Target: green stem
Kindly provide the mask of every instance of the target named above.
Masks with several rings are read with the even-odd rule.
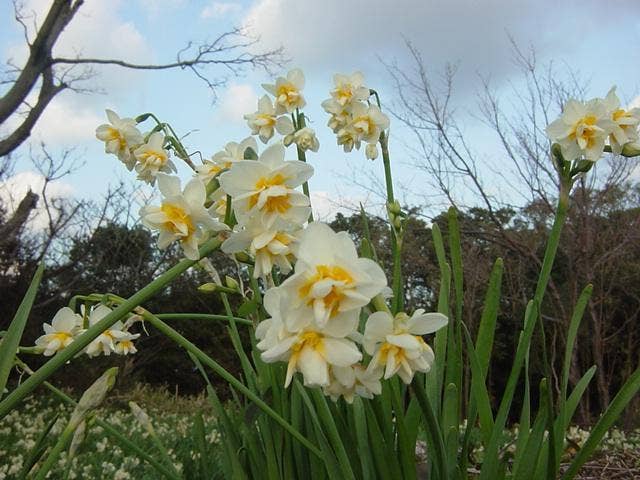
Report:
[[[210,368],[227,382],[235,389],[243,394],[295,438],[312,453],[320,458],[323,458],[320,449],[314,445],[289,423],[269,406],[255,393],[248,388],[219,364],[187,339],[152,314],[147,312],[142,316],[158,330],[200,360],[202,363]]]
[[[38,471],[33,480],[44,480],[49,472],[54,466],[60,454],[66,447],[72,438],[75,430],[75,428],[71,428],[69,424],[58,438],[54,446],[51,450],[42,466]]]
[[[202,320],[225,321],[229,321],[233,320],[237,323],[247,325],[254,325],[251,321],[243,318],[231,316],[213,314],[193,313],[165,313],[161,314],[156,314],[156,317],[165,320]]]
[[[298,111],[297,116],[297,121],[294,120],[294,127],[296,131],[306,127],[306,125],[304,113]],[[306,152],[296,145],[298,160],[306,163]],[[305,181],[302,186],[303,192],[309,199],[311,202],[310,192],[309,188],[308,181]],[[309,217],[309,222],[313,222],[314,220],[313,214],[311,210]]]
[[[29,378],[8,395],[0,404],[0,420],[26,396],[56,371],[78,354],[97,337],[132,310],[152,297],[166,286],[178,276],[198,262],[184,258],[178,264],[171,268],[140,290],[111,312],[76,338],[71,344],[59,352],[42,366]],[[213,238],[206,242],[200,249],[200,256],[204,257],[221,246],[222,241],[217,238]]]

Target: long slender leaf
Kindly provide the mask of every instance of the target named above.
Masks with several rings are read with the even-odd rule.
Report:
[[[606,433],[640,389],[640,368],[638,368],[625,383],[615,397],[605,412],[593,428],[588,438],[583,446],[574,459],[569,468],[562,477],[562,480],[569,480],[573,478],[595,450]]]
[[[475,349],[483,375],[486,376],[489,366],[495,332],[500,300],[503,266],[503,260],[499,257],[495,262],[490,276],[489,285],[486,293],[483,310],[478,330]]]
[[[514,468],[514,479],[521,480],[527,480],[533,477],[538,459],[542,450],[542,446],[544,438],[545,427],[547,423],[549,414],[548,406],[545,402],[541,401],[541,405],[535,420],[531,434],[527,436],[528,440],[519,460],[518,464]],[[540,399],[547,395],[545,391],[548,388],[546,380],[544,378],[540,385]]]
[[[44,269],[43,261],[38,267],[33,277],[29,287],[19,306],[13,319],[0,343],[0,399],[6,386],[10,371],[14,364],[15,355],[18,349],[21,338],[41,281]]]

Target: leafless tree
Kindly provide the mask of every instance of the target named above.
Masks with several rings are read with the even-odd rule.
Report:
[[[558,177],[549,154],[550,144],[544,129],[558,114],[568,98],[584,98],[588,86],[576,72],[559,70],[553,63],[541,65],[534,49],[523,50],[511,39],[514,62],[522,74],[517,83],[506,85],[511,91],[506,100],[496,92],[488,78],[480,76],[479,107],[477,116],[496,136],[500,149],[488,159],[470,145],[462,125],[461,113],[454,108],[454,90],[455,66],[447,66],[441,76],[429,71],[418,49],[409,42],[410,66],[400,66],[397,62],[385,64],[395,83],[397,99],[392,112],[412,133],[418,147],[413,149],[415,164],[447,202],[462,209],[472,206],[482,207],[495,228],[484,231],[465,232],[502,246],[522,264],[541,265],[541,245],[532,245],[504,222],[499,213],[503,207],[519,211],[526,206],[540,221],[541,228],[546,228],[551,220],[558,192]],[[628,188],[635,165],[633,160],[617,157],[609,161],[599,162],[589,174],[579,179],[573,191],[572,211],[565,230],[567,238],[575,240],[561,244],[559,254],[570,266],[575,278],[561,286],[552,278],[549,284],[549,297],[553,307],[545,311],[552,359],[560,360],[571,312],[583,286],[591,282],[596,284],[588,312],[589,345],[581,345],[575,351],[571,379],[574,383],[588,361],[598,365],[597,384],[599,409],[609,404],[609,374],[618,364],[607,359],[607,348],[619,327],[611,323],[612,309],[608,302],[612,282],[607,282],[608,275],[614,275],[640,237],[640,216],[623,217],[625,224],[605,227],[601,221],[615,208],[622,208],[616,195]],[[500,191],[495,186],[495,179],[501,179],[508,191]],[[510,285],[526,297],[526,285]],[[630,364],[638,363],[632,351],[627,357]],[[638,312],[630,316],[637,321]]]
[[[89,58],[79,55],[72,58],[54,56],[54,48],[62,32],[73,20],[83,4],[84,0],[54,0],[41,24],[37,26],[34,12],[29,14],[18,0],[13,0],[15,20],[22,26],[25,41],[29,49],[29,55],[24,65],[16,65],[8,61],[1,84],[6,85],[6,91],[0,99],[0,125],[16,114],[22,119],[17,127],[0,140],[0,157],[8,155],[21,145],[30,135],[38,120],[53,98],[64,90],[79,92],[89,92],[93,89],[88,81],[96,76],[93,66],[104,65],[136,70],[161,70],[176,69],[189,70],[206,84],[214,95],[217,88],[223,85],[228,77],[238,74],[247,68],[259,68],[268,69],[281,64],[284,60],[281,48],[254,53],[253,49],[258,41],[239,28],[234,28],[220,35],[212,41],[196,44],[190,42],[176,54],[175,60],[166,63],[148,64],[133,63],[114,58]],[[27,99],[34,90],[38,91],[36,103],[29,104]],[[34,22],[36,34],[34,38],[30,35],[29,22]]]

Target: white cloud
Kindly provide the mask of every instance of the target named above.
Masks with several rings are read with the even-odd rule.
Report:
[[[640,95],[632,99],[627,107],[628,109],[639,108],[640,108]]]
[[[367,2],[336,0],[317,2],[301,2],[297,0],[258,0],[245,16],[245,26],[261,38],[259,48],[272,48],[282,45],[294,64],[318,74],[329,76],[332,71],[360,69],[365,72],[382,71],[376,56],[388,62],[408,57],[403,38],[410,40],[423,55],[426,67],[439,72],[446,62],[461,63],[455,89],[477,89],[477,72],[491,75],[498,82],[515,70],[508,33],[526,49],[531,43],[538,51],[540,59],[582,49],[584,38],[572,33],[593,30],[601,32],[620,28],[620,15],[610,15],[608,2],[587,2],[576,0],[561,2],[550,0],[531,2],[507,0],[451,0],[447,1],[427,0],[371,0]],[[640,1],[623,0],[618,8],[624,8],[625,16],[640,11]]]
[[[246,114],[253,113],[257,108],[258,95],[255,91],[252,85],[231,83],[221,94],[218,100],[216,109],[214,113],[214,121],[219,122],[227,122],[241,124],[245,123],[243,116]]]
[[[368,208],[369,201],[363,197],[335,195],[325,191],[311,191],[311,203],[314,216],[314,219],[318,221],[329,222],[333,221],[337,213],[341,213],[347,216],[360,211],[360,203],[368,211],[373,209]]]
[[[239,4],[230,2],[222,2],[214,1],[210,3],[210,4],[203,8],[200,14],[200,19],[206,19],[219,18],[231,13],[236,13],[240,11],[241,7]]]
[[[0,183],[0,203],[6,207],[10,216],[13,213],[29,189],[40,196],[44,183],[44,177],[39,173],[32,171],[23,171],[8,178]],[[57,180],[50,183],[47,188],[47,195],[50,200],[58,198],[67,198],[73,196],[73,187],[69,184],[61,180]],[[36,231],[44,229],[47,225],[47,217],[44,205],[40,197],[36,208],[27,225],[30,229]]]

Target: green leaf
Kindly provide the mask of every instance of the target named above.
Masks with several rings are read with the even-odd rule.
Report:
[[[425,431],[427,438],[427,445],[430,452],[433,452],[432,460],[434,469],[434,479],[445,479],[447,471],[447,459],[444,441],[441,431],[434,412],[424,388],[416,375],[411,385],[411,390],[417,399],[423,414],[423,419],[425,423]]]
[[[532,478],[535,472],[535,468],[539,458],[544,440],[545,427],[548,420],[549,412],[547,403],[542,400],[547,394],[546,389],[548,388],[546,379],[543,379],[540,384],[540,393],[541,405],[537,416],[525,447],[514,470],[514,479],[521,480],[526,480]]]
[[[369,440],[366,416],[362,400],[359,396],[355,396],[353,404],[353,413],[357,445],[358,456],[360,460],[363,479],[370,479],[375,478],[375,469],[371,453],[372,447]]]
[[[477,406],[480,419],[480,425],[484,445],[488,444],[492,432],[494,427],[494,422],[491,409],[489,393],[486,386],[485,379],[485,372],[482,371],[482,367],[472,343],[471,337],[465,325],[464,328],[465,337],[467,344],[467,351],[470,361],[472,374],[471,383],[471,392],[472,398]]]
[[[485,377],[488,370],[492,349],[499,307],[501,286],[503,267],[503,260],[499,257],[495,262],[490,276],[489,285],[485,298],[484,306],[480,322],[476,343],[476,351],[481,370]]]
[[[583,446],[574,459],[569,468],[562,477],[562,480],[570,480],[576,475],[582,466],[590,457],[606,433],[640,389],[640,368],[638,368],[625,383],[613,400],[605,412],[593,428],[588,438]]]
[[[2,397],[12,366],[13,368],[14,360],[28,318],[37,293],[38,288],[42,278],[45,263],[41,262],[33,277],[29,287],[19,306],[15,315],[0,343],[0,398]]]
[[[237,311],[237,315],[240,317],[247,317],[258,310],[259,304],[256,298],[254,297],[243,302],[240,306]]]

